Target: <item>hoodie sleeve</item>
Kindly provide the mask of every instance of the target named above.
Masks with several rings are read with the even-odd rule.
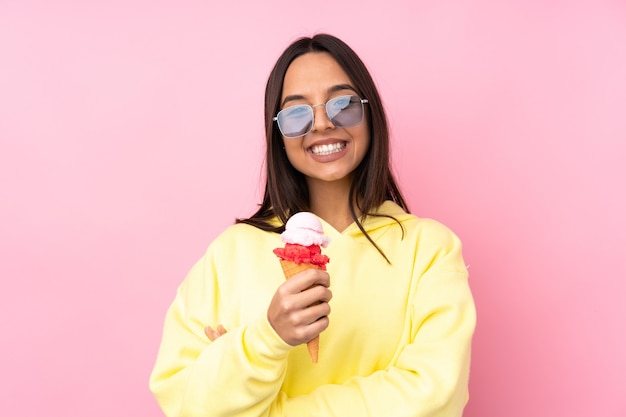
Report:
[[[234,416],[249,417],[268,416],[270,405],[276,398],[284,378],[287,356],[291,348],[275,332],[264,314],[245,326],[229,329],[227,333],[211,343],[204,333],[204,327],[209,323],[216,325],[223,319],[220,303],[219,287],[212,259],[213,255],[210,248],[206,255],[195,265],[179,288],[175,299],[166,314],[161,345],[150,380],[150,387],[163,411],[168,417],[219,416]]]
[[[274,405],[275,415],[286,416],[348,416],[441,417],[461,416],[468,399],[468,386],[471,340],[475,326],[475,308],[468,284],[466,268],[462,258],[460,241],[450,232],[437,234],[435,245],[422,252],[428,252],[427,256],[416,255],[415,286],[411,291],[408,332],[409,342],[401,351],[392,365],[365,377],[353,377],[342,385],[328,385],[320,387],[309,394],[290,398],[282,393]]]

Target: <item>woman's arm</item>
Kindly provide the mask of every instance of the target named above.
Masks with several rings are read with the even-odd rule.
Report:
[[[309,269],[296,275],[279,285],[267,307],[262,307],[265,297],[255,294],[260,301],[257,317],[245,319],[240,326],[226,330],[221,323],[228,316],[240,317],[246,306],[237,304],[237,294],[245,290],[245,283],[238,281],[242,275],[258,282],[263,276],[252,276],[228,269],[229,262],[222,262],[220,269],[215,267],[214,257],[221,258],[210,248],[207,254],[192,270],[179,288],[177,295],[166,316],[161,347],[151,379],[150,386],[167,416],[266,416],[281,387],[284,378],[288,354],[294,346],[304,343],[317,335],[327,327],[328,302],[331,297],[328,274],[324,271]],[[228,296],[221,293],[229,284]],[[266,290],[272,291],[270,283]]]
[[[412,343],[405,347],[395,363],[386,369],[376,372],[369,376],[352,378],[342,385],[328,385],[320,387],[310,394],[291,398],[281,395],[274,409],[279,416],[366,416],[423,417],[430,416],[447,417],[460,416],[468,398],[468,383],[471,339],[475,321],[474,307],[463,277],[453,274],[444,274],[437,277],[429,277],[422,285],[420,292],[413,305],[414,326],[417,331]],[[443,300],[442,294],[449,294]]]
[[[411,289],[407,325],[402,339],[408,341],[389,366],[368,376],[351,378],[341,385],[324,385],[306,395],[289,398],[282,392],[273,406],[271,416],[339,416],[450,417],[461,416],[468,399],[468,385],[471,343],[476,321],[475,307],[468,283],[468,275],[461,253],[461,242],[450,232],[437,227],[429,240],[431,250],[425,250],[425,243],[418,245],[415,275],[416,285]]]
[[[209,253],[194,266],[179,289],[176,297],[166,315],[161,346],[150,380],[150,387],[167,417],[198,416],[267,416],[272,402],[278,394],[284,377],[287,355],[292,348],[277,335],[264,315],[245,326],[233,328],[214,342],[210,341],[204,332],[206,325],[213,320],[218,323],[222,319],[218,306],[220,302],[213,276],[211,257]]]

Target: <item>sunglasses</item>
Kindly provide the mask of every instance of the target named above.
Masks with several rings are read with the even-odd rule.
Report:
[[[311,131],[314,124],[314,107],[325,106],[327,117],[335,127],[345,128],[355,126],[362,122],[364,112],[363,103],[368,103],[368,100],[351,95],[337,97],[330,100],[325,104],[317,104],[312,106],[305,104],[296,105],[288,107],[280,111],[273,120],[277,122],[279,128],[283,136],[287,138],[295,138],[305,135]]]

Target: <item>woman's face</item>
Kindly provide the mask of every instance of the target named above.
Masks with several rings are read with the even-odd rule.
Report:
[[[281,99],[281,109],[299,104],[307,104],[313,106],[320,104],[325,105],[313,107],[314,121],[311,131],[303,136],[292,138],[282,137],[289,162],[300,172],[305,175],[310,185],[312,181],[330,182],[335,181],[345,181],[350,184],[353,172],[363,159],[369,147],[370,138],[366,110],[362,122],[355,126],[344,128],[335,126],[328,118],[325,107],[327,101],[336,97],[350,95],[358,96],[352,80],[329,53],[321,52],[313,52],[301,56],[295,59],[288,68],[283,83],[283,91]]]

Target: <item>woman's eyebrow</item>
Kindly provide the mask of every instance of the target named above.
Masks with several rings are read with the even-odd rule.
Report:
[[[349,84],[340,84],[332,86],[328,90],[328,92],[331,93],[346,90],[351,90],[356,93],[357,92],[355,88]],[[290,95],[285,97],[281,104],[281,108],[285,106],[286,103],[290,101],[303,100],[307,98],[302,95]]]
[[[355,88],[352,85],[348,84],[340,84],[334,86],[329,89],[329,92],[335,92],[345,90],[351,90],[356,93],[357,92]]]
[[[305,97],[301,95],[289,95],[288,97],[287,95],[281,104],[281,108],[284,107],[287,102],[292,101],[301,100],[305,99]]]

